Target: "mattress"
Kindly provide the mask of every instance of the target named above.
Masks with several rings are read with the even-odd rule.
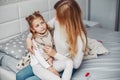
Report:
[[[80,67],[73,76],[72,79],[73,80],[120,80],[120,75],[119,77],[120,71],[120,32],[117,32],[102,28],[98,27],[93,27],[91,28],[87,28],[88,34],[89,37],[94,39],[101,40],[102,40],[104,46],[108,49],[110,53],[105,55],[99,55],[97,59],[84,60],[81,65]],[[0,68],[0,80],[15,80],[15,73],[6,70],[1,67]],[[87,77],[84,75],[87,73],[91,74]],[[10,74],[12,75],[9,75]]]
[[[7,55],[4,55],[4,56],[1,62],[0,71],[0,80],[16,80],[15,73],[19,70],[16,69],[16,65],[18,62],[19,61]]]
[[[15,73],[12,72],[5,69],[0,66],[0,80],[16,80]]]
[[[85,60],[84,60],[82,64],[75,74],[73,75],[72,80],[120,80],[120,32],[117,32],[110,30],[99,27],[93,27],[91,28],[87,28],[88,34],[89,37],[95,39],[100,40],[102,41],[104,46],[108,49],[110,53],[105,55],[99,55],[97,59]],[[89,73],[89,76],[86,76],[86,73]]]
[[[18,70],[16,66],[18,64],[19,60],[17,60],[14,58],[7,55],[5,55],[3,59],[2,58],[1,67],[3,67],[5,69],[9,71],[11,71],[15,73],[19,72],[18,71]]]

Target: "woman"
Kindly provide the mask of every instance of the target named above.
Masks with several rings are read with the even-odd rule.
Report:
[[[55,45],[56,51],[50,47],[49,46],[45,46],[44,49],[46,53],[50,56],[54,58],[55,57],[60,58],[61,60],[61,56],[69,57],[73,62],[73,65],[74,69],[78,69],[79,68],[81,63],[86,50],[87,44],[87,34],[82,21],[81,10],[79,6],[75,0],[61,0],[57,2],[54,6],[54,7],[56,14],[56,18],[55,18],[48,23],[50,25],[51,29],[54,29],[54,33],[53,36],[55,37],[53,37]],[[31,76],[32,74],[28,74],[28,75],[24,73],[23,75],[22,73],[26,70],[21,70],[23,71],[18,72],[17,76],[17,80],[21,79],[20,78],[19,74],[20,75],[21,73],[23,78],[24,77],[23,79],[20,80],[25,80],[28,76],[29,75]],[[31,39],[29,38],[27,38],[27,42],[31,43],[31,44],[27,44],[27,46],[29,50],[30,51],[34,53],[32,49],[32,44]],[[31,79],[30,78],[26,80],[28,80],[36,80],[32,77]]]

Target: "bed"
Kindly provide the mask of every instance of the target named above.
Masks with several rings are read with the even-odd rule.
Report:
[[[18,3],[10,4],[8,5],[0,6],[0,80],[16,80],[15,78],[15,74],[19,71],[16,67],[16,66],[23,56],[26,55],[27,51],[25,43],[25,39],[27,34],[29,33],[28,28],[27,22],[25,20],[25,16],[26,16],[32,13],[37,10],[39,10],[45,18],[46,21],[51,20],[54,14],[52,13],[54,12],[52,8],[54,3],[57,1],[53,0],[50,1],[48,0],[41,1],[43,0],[28,0]],[[120,32],[116,32],[108,29],[103,28],[98,25],[90,28],[88,24],[87,29],[89,37],[93,38],[97,40],[101,40],[102,41],[104,46],[110,51],[110,53],[105,55],[98,55],[98,57],[96,59],[84,60],[80,67],[73,76],[72,79],[73,80],[87,80],[88,77],[85,77],[86,72],[90,73],[89,80],[120,80],[120,75],[119,77],[120,71],[120,58],[119,60],[120,54]],[[46,5],[46,7],[42,7],[45,5]]]
[[[86,80],[85,74],[88,72],[89,72],[91,76],[89,77],[90,79],[88,80],[120,80],[120,75],[119,77],[120,69],[120,32],[116,32],[99,27],[94,27],[90,28],[87,28],[87,29],[89,36],[90,37],[95,39],[100,40],[102,41],[104,46],[108,48],[107,49],[111,52],[109,54],[103,55],[98,55],[98,57],[96,59],[84,60],[81,66],[76,72],[73,76],[72,79],[73,80]],[[19,61],[19,59],[14,58],[5,53],[1,52],[0,53],[1,57],[2,59],[2,63],[1,61],[2,65],[0,67],[0,75],[1,80],[15,80],[15,74],[18,70],[16,69],[16,65]],[[13,40],[23,39],[23,41],[24,41],[28,32],[29,31],[25,31],[23,34],[17,36],[17,37],[10,39],[10,41]],[[110,37],[105,37],[108,36]],[[4,55],[4,58],[2,58],[3,57]],[[3,64],[6,63],[8,64]]]

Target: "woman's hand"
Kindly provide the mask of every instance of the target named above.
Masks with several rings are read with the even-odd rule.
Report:
[[[29,38],[26,39],[26,44],[28,51],[32,53],[33,55],[34,53],[33,48],[36,49],[36,48],[33,44],[32,40]]]
[[[53,48],[49,46],[45,46],[43,49],[46,53],[48,55],[52,57],[55,57],[53,56],[57,53],[56,52]]]
[[[52,72],[56,75],[60,77],[59,73],[56,71],[58,70],[56,70],[52,67],[51,67],[47,68],[47,69]]]
[[[49,64],[50,65],[52,66],[53,64],[53,58],[51,56],[47,61]]]

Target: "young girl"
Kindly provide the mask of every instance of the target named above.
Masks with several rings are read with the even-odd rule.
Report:
[[[36,49],[33,49],[34,52],[32,52],[31,57],[31,63],[30,63],[32,67],[34,74],[40,78],[40,79],[45,80],[70,80],[71,78],[72,71],[73,67],[73,63],[72,60],[64,56],[59,55],[61,56],[61,58],[55,57],[54,58],[54,59],[46,54],[43,49],[44,46],[48,46],[52,48],[53,44],[52,37],[50,33],[50,31],[47,24],[45,22],[43,18],[39,13],[40,12],[34,12],[33,14],[28,16],[27,18],[26,16],[26,19],[28,22],[30,29],[31,34],[28,35],[28,37],[32,39],[33,45],[34,45]],[[58,72],[62,71],[64,70],[62,77],[61,79]],[[29,44],[29,42],[26,43]]]

